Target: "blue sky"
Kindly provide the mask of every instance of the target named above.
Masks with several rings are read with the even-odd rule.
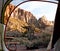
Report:
[[[45,17],[50,21],[54,21],[57,8],[57,4],[49,3],[41,2],[35,1],[32,1],[24,3],[19,6],[18,7],[25,10],[31,12],[35,17],[36,15],[37,20],[38,19],[43,16],[47,16]],[[22,0],[21,2],[15,1],[11,2],[12,4],[17,5],[19,4],[20,3],[24,1]],[[17,4],[17,3],[18,3],[18,4]]]

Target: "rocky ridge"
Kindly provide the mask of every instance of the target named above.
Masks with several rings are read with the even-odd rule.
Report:
[[[12,13],[9,20],[8,25],[8,27],[12,30],[16,29],[20,31],[21,33],[21,27],[24,31],[24,28],[23,27],[28,25],[29,26],[34,26],[32,27],[37,28],[37,30],[41,31],[39,30],[43,31],[41,29],[45,30],[49,29],[52,33],[51,29],[52,30],[54,29],[50,27],[53,27],[54,23],[52,21],[48,21],[46,17],[44,16],[41,17],[41,19],[40,17],[38,21],[36,18],[31,12],[23,10],[24,9],[16,8]],[[11,13],[11,11],[16,7],[14,5],[10,4],[9,4],[6,9],[5,13],[5,17],[4,21],[6,25],[6,23],[8,18],[10,13]]]

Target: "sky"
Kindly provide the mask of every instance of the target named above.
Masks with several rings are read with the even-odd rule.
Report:
[[[42,2],[36,1],[29,1],[31,2],[27,2],[20,5],[18,7],[25,10],[30,12],[38,19],[43,16],[47,16],[45,17],[50,21],[54,21],[56,13],[57,8],[57,4],[51,3]],[[24,1],[18,2],[19,1],[15,1],[10,3],[13,3],[11,4],[18,5],[17,3],[20,3]]]
[[[17,5],[22,2],[24,1],[28,1],[26,0],[13,0],[11,3],[15,5]],[[48,1],[52,1],[57,2],[59,1],[53,0],[45,0]]]

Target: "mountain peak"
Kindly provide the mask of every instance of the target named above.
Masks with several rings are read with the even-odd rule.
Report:
[[[42,16],[41,19],[40,17],[38,21],[40,26],[44,27],[48,26],[52,26],[53,25],[52,21],[48,21],[46,17],[47,16]]]
[[[43,20],[47,20],[46,16],[45,15],[40,18]]]

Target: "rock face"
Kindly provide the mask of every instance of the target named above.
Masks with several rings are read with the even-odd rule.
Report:
[[[10,15],[12,11],[12,10],[16,7],[11,4],[9,4],[6,8],[4,18],[4,24],[6,24],[7,20]]]
[[[19,19],[29,24],[35,24],[33,25],[37,26],[37,19],[36,18],[32,13],[19,8],[18,8],[12,13],[12,17],[18,18]]]
[[[36,20],[35,15],[34,17],[32,13],[19,8],[16,8],[13,13],[12,13],[10,17],[18,18],[19,19],[25,22],[31,24],[29,23],[35,24],[36,21],[37,23],[37,18]],[[10,14],[15,7],[15,6],[11,4],[7,6],[5,13],[5,18],[4,21],[6,25],[6,22]]]
[[[21,30],[21,27],[23,27],[24,25],[34,25],[35,27],[38,27],[38,23],[37,23],[37,20],[36,17],[31,12],[25,11],[26,10],[20,9],[20,8],[16,8],[14,11],[13,10],[16,7],[13,5],[12,4],[9,4],[6,9],[6,11],[5,11],[5,18],[4,18],[5,25],[8,19],[9,16],[11,17],[9,18],[8,27],[9,27],[9,29],[13,29],[13,28],[16,29],[16,26],[18,30],[20,30],[20,33],[22,30]],[[12,12],[12,15],[11,12]],[[22,26],[19,26],[22,25]],[[13,12],[12,11],[13,11]],[[10,14],[11,14],[11,15]],[[20,27],[20,28],[19,27]],[[23,28],[22,28],[23,29]]]
[[[8,24],[7,23],[8,28],[7,26],[8,29],[6,30],[12,30],[10,31],[17,30],[20,32],[25,32],[27,30],[22,27],[24,27],[29,25],[27,23],[22,21],[18,19],[12,18],[10,18]]]

